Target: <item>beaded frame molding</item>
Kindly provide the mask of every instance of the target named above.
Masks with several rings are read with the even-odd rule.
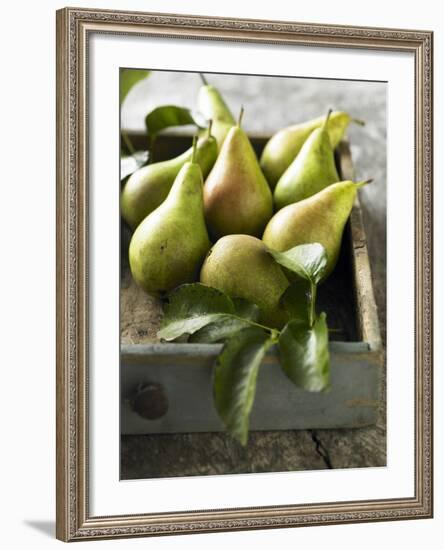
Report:
[[[62,541],[141,536],[260,529],[311,525],[426,518],[433,517],[432,471],[432,176],[433,32],[423,31],[326,25],[285,22],[66,8],[57,12],[57,409],[56,535]],[[91,517],[88,507],[88,493],[87,320],[88,283],[86,262],[88,241],[87,220],[87,121],[86,88],[88,35],[93,32],[212,40],[287,44],[411,52],[415,59],[415,327],[415,497],[349,502],[212,510],[103,517]]]

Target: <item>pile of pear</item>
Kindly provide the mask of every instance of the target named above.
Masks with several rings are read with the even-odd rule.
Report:
[[[190,149],[178,157],[146,166],[133,173],[126,182],[121,192],[121,210],[123,218],[134,231],[129,248],[129,263],[133,279],[148,293],[161,297],[180,285],[197,281],[222,291],[234,298],[242,298],[254,303],[261,309],[260,322],[270,327],[281,329],[289,319],[280,299],[291,283],[292,276],[277,264],[268,252],[270,248],[282,252],[301,244],[317,242],[324,246],[328,259],[325,277],[335,268],[340,250],[343,232],[358,190],[365,182],[341,181],[335,166],[334,149],[342,138],[351,119],[346,112],[329,112],[326,116],[280,130],[267,143],[259,161],[242,124],[243,108],[237,122],[217,89],[206,83],[201,87],[198,97],[198,110],[211,122],[208,130],[201,131]]]

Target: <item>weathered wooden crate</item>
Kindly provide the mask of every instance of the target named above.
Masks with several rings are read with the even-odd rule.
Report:
[[[326,311],[330,329],[331,389],[328,393],[309,393],[296,388],[280,369],[276,350],[271,350],[265,359],[258,378],[256,397],[250,419],[250,430],[275,430],[327,428],[354,428],[375,424],[377,414],[381,360],[381,342],[364,229],[357,199],[345,231],[340,258],[333,274],[319,287],[318,310]],[[212,388],[213,364],[222,345],[165,343],[158,343],[155,336],[161,316],[161,302],[143,294],[131,279],[127,259],[129,236],[128,230],[122,226],[121,307],[121,434],[204,432],[222,431],[223,427],[214,409]],[[158,139],[156,154],[158,160],[178,154],[188,146],[191,138],[183,136],[165,136]],[[342,142],[337,149],[336,158],[339,171],[343,179],[353,179],[353,167],[348,143]],[[257,137],[251,139],[258,155],[266,142],[266,138]],[[132,141],[143,148],[142,138],[132,135]]]

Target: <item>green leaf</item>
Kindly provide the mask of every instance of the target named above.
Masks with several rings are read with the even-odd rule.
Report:
[[[120,167],[120,177],[121,181],[122,181],[140,168],[144,166],[148,163],[149,154],[148,151],[136,151],[133,155],[121,156]]]
[[[129,92],[135,84],[144,79],[151,73],[147,70],[133,69],[121,69],[120,74],[120,89],[119,87],[120,105],[121,105]]]
[[[299,245],[285,252],[279,252],[269,248],[269,252],[277,262],[281,265],[314,284],[319,283],[325,271],[327,264],[327,256],[324,247],[318,243],[307,244]]]
[[[221,353],[218,358],[216,364],[214,383],[214,392],[216,409],[228,432],[239,441],[242,445],[246,444],[248,436],[249,416],[253,405],[259,368],[266,353],[272,344],[272,340],[266,332],[256,327],[250,327],[242,330],[226,342]]]
[[[290,320],[295,319],[299,320],[306,324],[309,324],[310,318],[310,309],[312,296],[311,291],[311,285],[307,280],[297,277],[286,290],[280,299],[282,304],[288,315]]]
[[[195,343],[214,343],[223,341],[231,337],[244,328],[251,326],[250,321],[257,322],[260,315],[260,310],[257,305],[244,299],[234,297],[233,302],[235,310],[235,316],[231,315],[223,315],[217,320],[201,328],[190,337],[189,341]]]
[[[281,366],[286,375],[298,386],[306,390],[314,392],[324,391],[329,388],[330,374],[330,369],[328,343],[328,331],[325,313],[322,313],[311,328],[306,324],[298,320],[292,320],[284,327],[279,339],[279,349]]]
[[[215,343],[223,341],[235,335],[244,328],[251,326],[248,320],[229,315],[221,314],[216,320],[205,326],[193,334],[189,337],[189,342],[196,343]]]
[[[234,308],[235,306],[235,312],[237,316],[246,319],[256,322],[259,320],[260,314],[260,308],[255,304],[245,299],[241,298],[233,298]]]
[[[186,125],[195,125],[199,127],[206,127],[206,121],[196,113],[193,113],[190,109],[172,105],[165,105],[156,108],[146,115],[145,122],[148,134],[152,142],[154,140],[158,133],[167,128]]]
[[[161,326],[158,332],[158,337],[169,341],[175,339],[183,334],[192,334],[206,325],[215,321],[220,320],[222,315],[234,314],[235,310],[234,304],[230,298],[222,292],[218,290],[199,283],[181,285],[168,296],[169,302],[164,308],[164,316],[161,322]]]

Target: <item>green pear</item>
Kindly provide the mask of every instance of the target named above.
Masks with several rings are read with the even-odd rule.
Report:
[[[176,177],[185,163],[191,160],[193,149],[192,147],[180,155],[172,159],[147,165],[134,172],[127,180],[121,192],[121,214],[130,227],[136,228],[142,220],[163,203],[170,191]],[[217,157],[218,150],[215,138],[210,134],[211,126],[210,131],[203,137],[198,140],[195,160],[200,166],[204,178],[208,175]]]
[[[246,235],[228,235],[217,241],[208,254],[203,264],[199,280],[204,284],[219,289],[233,298],[242,298],[254,303],[260,308],[261,312],[260,322],[274,328],[281,328],[288,320],[287,314],[280,304],[280,298],[289,285],[288,281],[279,265],[275,262],[262,241],[254,237]]]
[[[220,150],[230,128],[236,124],[235,120],[219,91],[213,86],[207,83],[202,74],[201,76],[204,84],[200,89],[198,94],[197,105],[198,111],[208,120],[213,120],[213,126],[212,132],[216,139]]]
[[[320,128],[316,128],[309,136],[296,157],[280,178],[274,190],[274,201],[276,209],[278,210],[289,204],[305,199],[315,194],[331,184],[340,181],[336,168],[333,149],[331,145],[327,126],[331,110]]]
[[[180,284],[192,282],[198,279],[200,268],[210,245],[204,218],[203,203],[203,180],[200,166],[193,156],[191,161],[184,164],[175,180],[167,199],[155,210],[142,221],[133,234],[129,248],[129,263],[134,280],[147,292],[153,294],[160,294],[171,290]]]
[[[317,128],[321,127],[325,121],[325,116],[323,116],[303,123],[292,125],[282,129],[273,135],[267,143],[262,153],[260,161],[261,167],[271,188],[275,187],[279,179],[298,154],[309,135]],[[352,120],[362,126],[363,122],[353,119],[347,112],[333,111],[330,116],[328,122],[328,128],[331,145],[334,150],[344,135],[346,129]]]
[[[298,245],[317,242],[323,245],[327,254],[327,265],[324,279],[334,269],[339,255],[344,227],[351,212],[358,189],[371,180],[364,182],[355,183],[351,181],[343,181],[331,185],[314,195],[299,202],[291,204],[278,211],[268,223],[263,236],[263,241],[267,246],[280,252],[288,250]]]
[[[242,109],[238,124],[230,129],[214,166],[205,182],[204,193],[205,216],[210,234],[216,238],[229,234],[247,234],[260,237],[266,224],[272,215],[272,196],[271,191],[261,170],[254,150],[246,134],[240,125],[243,111]]]

